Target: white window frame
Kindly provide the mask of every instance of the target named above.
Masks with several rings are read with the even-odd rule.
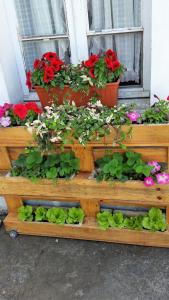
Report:
[[[71,59],[72,63],[77,63],[87,58],[88,56],[88,46],[87,37],[93,35],[93,32],[89,32],[88,18],[87,7],[87,0],[64,0],[65,4],[66,12],[65,12],[68,31],[66,35],[56,36],[31,37],[25,37],[21,39],[18,34],[18,24],[16,16],[14,0],[6,0],[5,2],[6,12],[8,16],[9,24],[13,33],[13,37],[14,49],[17,54],[17,63],[19,71],[23,89],[26,100],[38,99],[36,93],[29,92],[25,84],[25,72],[24,61],[22,55],[22,48],[21,44],[22,40],[36,40],[34,39],[44,40],[64,38],[68,38],[70,43]],[[120,88],[119,93],[119,98],[146,98],[150,96],[150,86],[151,64],[151,24],[152,0],[142,0],[142,27],[129,28],[125,28],[121,29],[104,31],[95,33],[95,35],[115,34],[120,33],[122,34],[128,32],[143,32],[143,75],[142,86],[138,87],[124,87]]]

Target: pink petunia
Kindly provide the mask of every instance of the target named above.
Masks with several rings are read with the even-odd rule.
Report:
[[[140,114],[136,112],[130,112],[132,113],[127,113],[127,117],[133,122],[137,122],[137,120],[140,116]]]
[[[10,126],[11,122],[11,121],[10,117],[1,117],[0,120],[0,124],[2,127],[6,127]]]
[[[153,170],[151,170],[151,173],[154,174],[160,171],[161,167],[160,164],[156,161],[150,161],[152,162],[148,162],[148,165],[153,167]]]
[[[169,184],[169,174],[168,174],[164,172],[165,173],[160,173],[156,175],[157,180],[158,184]]]
[[[0,118],[3,117],[4,113],[4,110],[2,106],[0,106]]]
[[[150,187],[154,185],[154,181],[152,177],[145,177],[144,180],[144,184],[146,187]]]

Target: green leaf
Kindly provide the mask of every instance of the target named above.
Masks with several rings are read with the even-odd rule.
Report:
[[[76,224],[83,223],[84,217],[85,217],[84,212],[81,208],[77,208],[73,207],[74,208],[70,208],[68,211],[68,213],[66,221],[69,224]]]
[[[65,223],[67,216],[67,212],[66,210],[61,208],[57,208],[53,207],[53,208],[48,209],[46,216],[46,217],[48,221],[48,222],[52,223],[61,224],[59,225],[65,224]]]
[[[113,213],[113,215],[109,215],[108,220],[110,226],[114,228],[123,228],[124,226],[124,218],[122,213],[120,212],[115,212],[117,213]]]
[[[45,221],[46,219],[46,217],[47,209],[43,207],[39,207],[35,209],[35,221],[39,221],[37,222],[41,221]]]
[[[111,214],[111,212],[109,211],[102,211],[104,212],[99,212],[97,215],[97,221],[101,229],[106,230],[109,226],[109,222],[108,220]]]
[[[57,168],[55,167],[53,167],[49,169],[46,173],[46,177],[49,179],[53,179],[57,178],[58,172]]]
[[[29,205],[25,206],[22,206],[18,208],[18,217],[20,221],[32,221],[33,219],[33,210],[32,206],[28,206]]]

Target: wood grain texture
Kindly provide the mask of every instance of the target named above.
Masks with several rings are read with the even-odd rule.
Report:
[[[144,186],[143,182],[139,181],[114,182],[113,183],[105,182],[99,182],[99,183],[94,180],[89,180],[87,174],[81,173],[74,178],[70,180],[58,179],[56,184],[48,180],[41,180],[37,183],[33,183],[29,180],[21,177],[0,177],[0,195],[16,195],[25,196],[29,195],[31,197],[40,197],[45,195],[47,197],[52,197],[55,199],[67,199],[65,198],[80,199],[106,201],[110,203],[117,203],[119,202],[124,204],[129,202],[137,205],[147,205],[151,206],[155,205],[162,206],[169,205],[169,185],[160,186],[156,184],[150,188]]]
[[[5,147],[1,147],[0,145],[0,170],[5,170],[3,171],[11,169],[11,163],[7,148]]]
[[[7,231],[16,230],[18,233],[23,234],[43,236],[58,237],[70,238],[77,239],[92,240],[109,242],[130,244],[148,246],[165,247],[169,248],[169,231],[163,232],[135,231],[136,230],[109,229],[105,231],[100,229],[94,222],[86,222],[86,224],[80,225],[59,225],[47,223],[33,222],[22,222],[17,219],[17,215],[10,213],[4,221],[5,227]]]

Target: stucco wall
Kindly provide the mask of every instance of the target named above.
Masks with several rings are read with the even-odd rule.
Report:
[[[169,19],[168,15],[169,9],[169,0],[152,0],[152,36],[151,65],[151,99],[153,102],[153,95],[156,94],[160,97],[164,99],[169,95]]]

